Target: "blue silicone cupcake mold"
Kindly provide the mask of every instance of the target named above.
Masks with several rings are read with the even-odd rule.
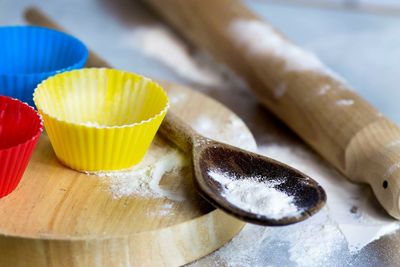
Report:
[[[46,28],[33,26],[7,26],[5,27],[0,27],[0,94],[17,98],[33,106],[33,92],[38,83],[50,76],[62,72],[75,69],[82,68],[85,64],[88,57],[88,50],[82,42],[73,36],[54,30]]]

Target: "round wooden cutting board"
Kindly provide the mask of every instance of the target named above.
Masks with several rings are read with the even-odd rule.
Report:
[[[115,197],[110,189],[109,179],[77,172],[60,164],[56,158],[46,134],[43,134],[33,155],[29,166],[18,188],[10,195],[0,200],[0,266],[137,266],[176,266],[188,263],[208,254],[222,246],[236,235],[245,224],[212,207],[195,193],[191,180],[191,169],[187,167],[165,174],[160,184],[165,190],[184,192],[183,200],[173,200],[163,197],[145,197],[138,195]],[[170,97],[172,109],[185,121],[200,131],[206,131],[208,136],[236,145],[249,148],[255,148],[255,142],[250,132],[239,118],[221,104],[202,94],[179,85],[163,83]],[[161,157],[166,153],[175,149],[166,141],[157,135],[146,157]]]

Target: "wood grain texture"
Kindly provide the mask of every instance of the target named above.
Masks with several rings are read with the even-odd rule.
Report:
[[[0,266],[131,266],[178,266],[192,261],[210,253],[224,244],[240,231],[244,223],[212,207],[196,194],[193,187],[190,168],[186,167],[175,174],[166,174],[160,183],[166,188],[178,189],[184,192],[185,201],[173,201],[163,198],[149,198],[131,197],[113,198],[108,189],[108,183],[98,177],[77,172],[65,167],[58,162],[45,133],[41,138],[26,172],[19,187],[11,194],[0,201]],[[241,132],[254,144],[253,137],[242,121],[221,104],[201,94],[184,87],[168,83],[162,83],[173,100],[175,96],[182,100],[175,103],[171,107],[187,124],[196,125],[199,114],[212,118],[218,128],[219,138],[235,144],[235,136],[230,133],[233,119]],[[155,156],[160,156],[172,147],[158,136],[153,143],[149,153]],[[170,206],[168,213],[162,212],[166,204]]]
[[[382,205],[391,216],[400,220],[400,129],[381,114],[371,105],[349,88],[347,84],[328,71],[320,72],[309,70],[290,70],[286,68],[295,58],[277,52],[270,46],[264,46],[261,53],[250,53],[248,47],[238,40],[237,35],[249,33],[244,32],[232,34],[232,24],[239,21],[249,22],[268,29],[280,36],[268,23],[263,21],[238,0],[143,0],[192,43],[209,52],[218,60],[227,65],[245,79],[255,94],[264,105],[295,131],[298,135],[349,179],[358,182],[368,183]],[[257,44],[263,36],[254,36],[253,44]],[[283,37],[285,44],[291,45],[290,41]],[[322,88],[330,87],[324,93]],[[284,90],[279,91],[283,85]]]

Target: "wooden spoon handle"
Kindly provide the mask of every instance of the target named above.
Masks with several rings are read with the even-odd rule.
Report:
[[[170,111],[166,115],[161,126],[159,130],[162,135],[166,137],[182,150],[186,152],[190,153],[193,147],[193,143],[197,135],[192,129],[192,128],[185,123],[183,121]]]
[[[146,0],[145,2],[162,16],[184,36],[194,44],[209,51],[216,59],[222,61],[244,78],[262,103],[280,118],[327,160],[351,180],[370,184],[379,201],[392,217],[400,218],[399,197],[400,187],[400,130],[396,125],[385,118],[373,107],[349,88],[347,84],[331,71],[324,67],[322,63],[313,55],[304,51],[291,43],[267,23],[259,18],[237,0]]]
[[[67,32],[66,30],[59,25],[53,20],[41,12],[38,8],[32,7],[25,9],[25,17],[26,19],[30,24],[49,28],[65,32]],[[89,56],[86,65],[92,67],[104,67],[111,68],[110,64],[100,57],[95,53],[93,51],[89,51]]]

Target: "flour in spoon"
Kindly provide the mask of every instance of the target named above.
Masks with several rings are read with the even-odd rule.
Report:
[[[281,219],[287,217],[297,217],[301,215],[302,210],[297,208],[294,202],[294,197],[287,194],[275,188],[275,187],[283,182],[283,180],[275,180],[269,181],[263,177],[253,176],[255,177],[239,177],[231,173],[218,170],[210,170],[207,174],[223,186],[222,196],[228,201],[239,208],[259,215],[274,219]],[[260,182],[261,179],[264,182]]]

